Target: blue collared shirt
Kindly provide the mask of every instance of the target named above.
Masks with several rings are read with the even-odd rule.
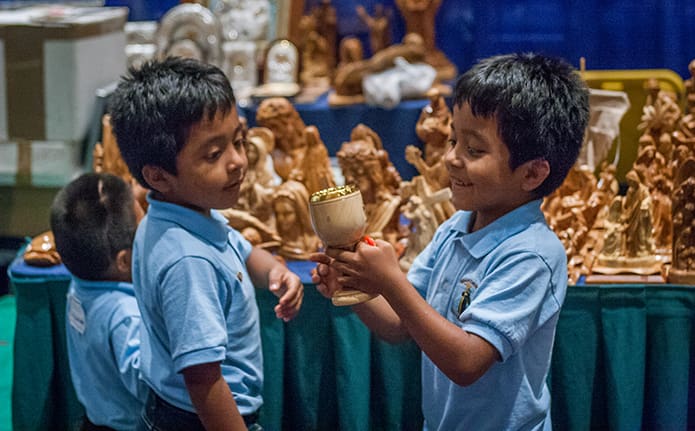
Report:
[[[66,315],[66,334],[71,376],[78,399],[84,406],[90,422],[120,430],[134,429],[148,392],[147,386],[139,377],[141,320],[132,285],[124,282],[98,281],[88,281],[73,277],[67,296]]]
[[[182,409],[195,412],[183,379],[182,370],[190,366],[220,361],[222,374],[229,386],[242,416],[258,410],[262,403],[263,368],[259,316],[254,289],[246,269],[245,263],[253,247],[236,231],[228,227],[225,218],[213,210],[209,217],[181,206],[148,198],[149,206],[147,214],[138,226],[133,251],[133,278],[145,329],[142,336],[142,375],[146,382],[161,398]]]
[[[542,201],[534,200],[516,209],[476,232],[469,232],[474,213],[460,211],[440,226],[432,241],[415,260],[408,275],[410,281],[439,313],[464,330],[482,337],[497,349],[501,358],[478,381],[467,387],[458,386],[449,379],[423,354],[422,367],[423,409],[426,430],[539,430],[551,428],[549,391],[546,383],[557,321],[567,288],[567,266],[565,250],[556,235],[547,225],[540,207]]]

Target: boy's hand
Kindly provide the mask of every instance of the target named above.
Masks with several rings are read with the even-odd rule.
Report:
[[[316,284],[317,290],[325,297],[330,299],[342,287],[338,284],[337,279],[338,273],[330,267],[332,260],[330,257],[323,253],[315,253],[310,256],[310,260],[318,263],[317,267],[312,272],[312,282]]]
[[[354,252],[338,249],[327,249],[326,254],[330,261],[331,270],[336,273],[335,282],[341,286],[357,289],[363,292],[377,294],[385,293],[390,288],[399,286],[405,280],[405,275],[400,268],[397,255],[390,243],[382,240],[376,240],[374,246],[362,242],[358,243]]]
[[[279,265],[272,268],[268,275],[268,282],[269,290],[280,299],[274,309],[276,316],[286,322],[294,318],[300,310],[303,299],[303,285],[299,277],[284,266]]]

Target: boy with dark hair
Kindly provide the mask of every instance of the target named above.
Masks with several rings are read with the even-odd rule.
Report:
[[[248,163],[245,151],[246,131],[238,116],[232,89],[227,78],[219,68],[189,59],[170,58],[146,63],[122,79],[111,99],[112,125],[122,156],[133,176],[149,190],[147,214],[138,227],[133,250],[133,279],[145,330],[142,335],[142,376],[152,390],[139,424],[139,429],[173,430],[262,428],[257,424],[257,413],[262,404],[263,369],[258,308],[255,301],[254,287],[268,287],[280,300],[274,311],[279,318],[289,320],[297,314],[303,298],[303,287],[298,277],[266,251],[252,247],[215,209],[232,208],[237,201]]]
[[[64,187],[55,197],[51,210],[51,227],[55,238],[56,248],[64,264],[73,277],[68,293],[66,330],[71,377],[78,398],[85,408],[86,414],[82,430],[106,429],[126,430],[134,428],[148,392],[147,386],[139,378],[140,346],[140,316],[131,282],[131,249],[137,223],[131,186],[115,175],[90,173],[81,176]]]
[[[458,211],[438,229],[433,239],[414,262],[407,275],[401,272],[392,246],[379,240],[375,247],[359,244],[355,252],[334,249],[312,257],[320,263],[313,277],[323,295],[330,296],[340,285],[382,295],[352,308],[363,321],[378,334],[391,342],[411,337],[423,350],[422,371],[423,410],[426,430],[497,430],[510,429],[551,430],[550,394],[546,384],[556,326],[567,287],[567,261],[561,242],[547,225],[540,207],[542,197],[548,195],[562,182],[579,154],[589,113],[588,91],[572,67],[560,60],[532,54],[517,54],[485,58],[458,79],[455,91],[451,145],[445,159],[449,172],[454,205]]]

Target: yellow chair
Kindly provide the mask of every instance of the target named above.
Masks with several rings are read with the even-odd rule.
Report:
[[[641,133],[637,128],[640,121],[647,94],[645,87],[646,81],[653,78],[657,80],[662,90],[674,93],[682,110],[684,105],[684,83],[682,78],[672,70],[666,69],[637,69],[633,70],[582,70],[580,74],[590,88],[626,92],[631,106],[623,117],[620,126],[620,157],[617,169],[617,176],[620,181],[624,181],[625,175],[631,168],[637,154],[639,137]],[[608,160],[613,160],[617,146],[615,144],[608,156]]]

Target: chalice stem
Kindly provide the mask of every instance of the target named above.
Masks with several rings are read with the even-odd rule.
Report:
[[[350,306],[369,301],[377,296],[376,294],[362,292],[356,289],[347,288],[343,288],[333,293],[332,300],[333,305],[338,306]],[[374,247],[375,243],[374,240],[369,236],[364,236],[362,241]],[[351,246],[346,248],[352,251],[356,251],[357,243]]]
[[[372,299],[378,295],[367,293],[354,289],[343,288],[336,292],[335,292],[331,299],[334,306],[349,306],[354,305],[368,301]]]

